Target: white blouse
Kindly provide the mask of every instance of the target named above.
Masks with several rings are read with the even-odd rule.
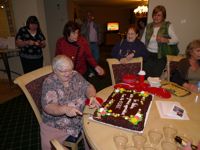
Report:
[[[158,44],[156,40],[157,34],[160,27],[154,27],[153,32],[153,33],[150,40],[148,45],[147,46],[148,51],[152,52],[153,53],[157,53],[158,51]],[[176,35],[172,24],[170,24],[168,29],[168,33],[171,38],[170,40],[169,38],[169,43],[167,44],[171,45],[176,44],[178,43],[178,39]],[[146,33],[145,35],[146,31],[146,27],[145,29],[141,40],[144,44],[145,43],[145,39]]]

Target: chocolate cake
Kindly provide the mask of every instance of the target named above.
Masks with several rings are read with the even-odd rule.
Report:
[[[93,119],[100,122],[111,125],[140,132],[142,132],[144,128],[145,121],[147,116],[148,108],[149,110],[152,99],[152,95],[146,92],[137,92],[133,90],[129,90],[122,88],[116,88],[108,98],[102,105],[101,107],[94,112]]]

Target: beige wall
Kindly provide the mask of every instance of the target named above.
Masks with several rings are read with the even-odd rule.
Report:
[[[157,5],[163,5],[166,7],[167,13],[167,20],[171,21],[175,29],[175,31],[179,39],[179,47],[181,51],[181,53],[184,53],[187,45],[191,40],[196,39],[200,39],[200,28],[199,11],[200,1],[198,0],[150,0],[149,5],[149,17],[148,21],[152,21],[151,15],[152,13],[153,8]]]
[[[45,4],[46,24],[47,22],[47,32],[49,44],[49,48],[50,58],[52,59],[55,55],[56,42],[58,38],[60,38],[62,35],[64,25],[67,21],[68,19],[66,11],[67,11],[66,0],[44,0]]]

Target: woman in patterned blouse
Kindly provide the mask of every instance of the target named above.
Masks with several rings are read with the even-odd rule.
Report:
[[[95,98],[96,94],[96,91],[93,85],[91,84],[81,76],[82,75],[73,69],[74,65],[71,59],[64,55],[57,55],[53,60],[52,66],[53,68],[53,73],[48,76],[43,83],[42,97],[41,101],[43,110],[42,114],[43,122],[41,125],[41,131],[42,149],[50,149],[50,145],[49,141],[54,138],[59,140],[61,143],[69,136],[77,137],[81,131],[82,127],[81,119],[83,110],[85,103],[86,98],[90,98],[90,107],[98,107],[99,105]]]
[[[20,28],[16,36],[16,45],[21,49],[20,53],[20,57],[24,73],[26,73],[42,67],[43,65],[43,58],[42,47],[43,49],[46,45],[45,41],[45,37],[41,31],[39,22],[36,16],[29,16],[26,22],[26,26]]]

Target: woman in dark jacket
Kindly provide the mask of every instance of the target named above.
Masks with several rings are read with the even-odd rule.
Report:
[[[144,59],[145,60],[148,54],[148,52],[144,44],[137,38],[138,36],[138,28],[137,30],[136,26],[133,25],[128,28],[127,37],[126,39],[123,39],[113,47],[112,52],[112,57],[119,59],[122,63],[128,61],[126,60],[130,60],[134,57],[143,57]]]
[[[182,59],[179,63],[177,68],[173,74],[171,78],[171,82],[172,81],[179,84],[180,85],[192,91],[197,91],[198,89],[197,83],[200,82],[200,39],[196,40],[194,40],[188,44],[186,51],[186,58]]]

